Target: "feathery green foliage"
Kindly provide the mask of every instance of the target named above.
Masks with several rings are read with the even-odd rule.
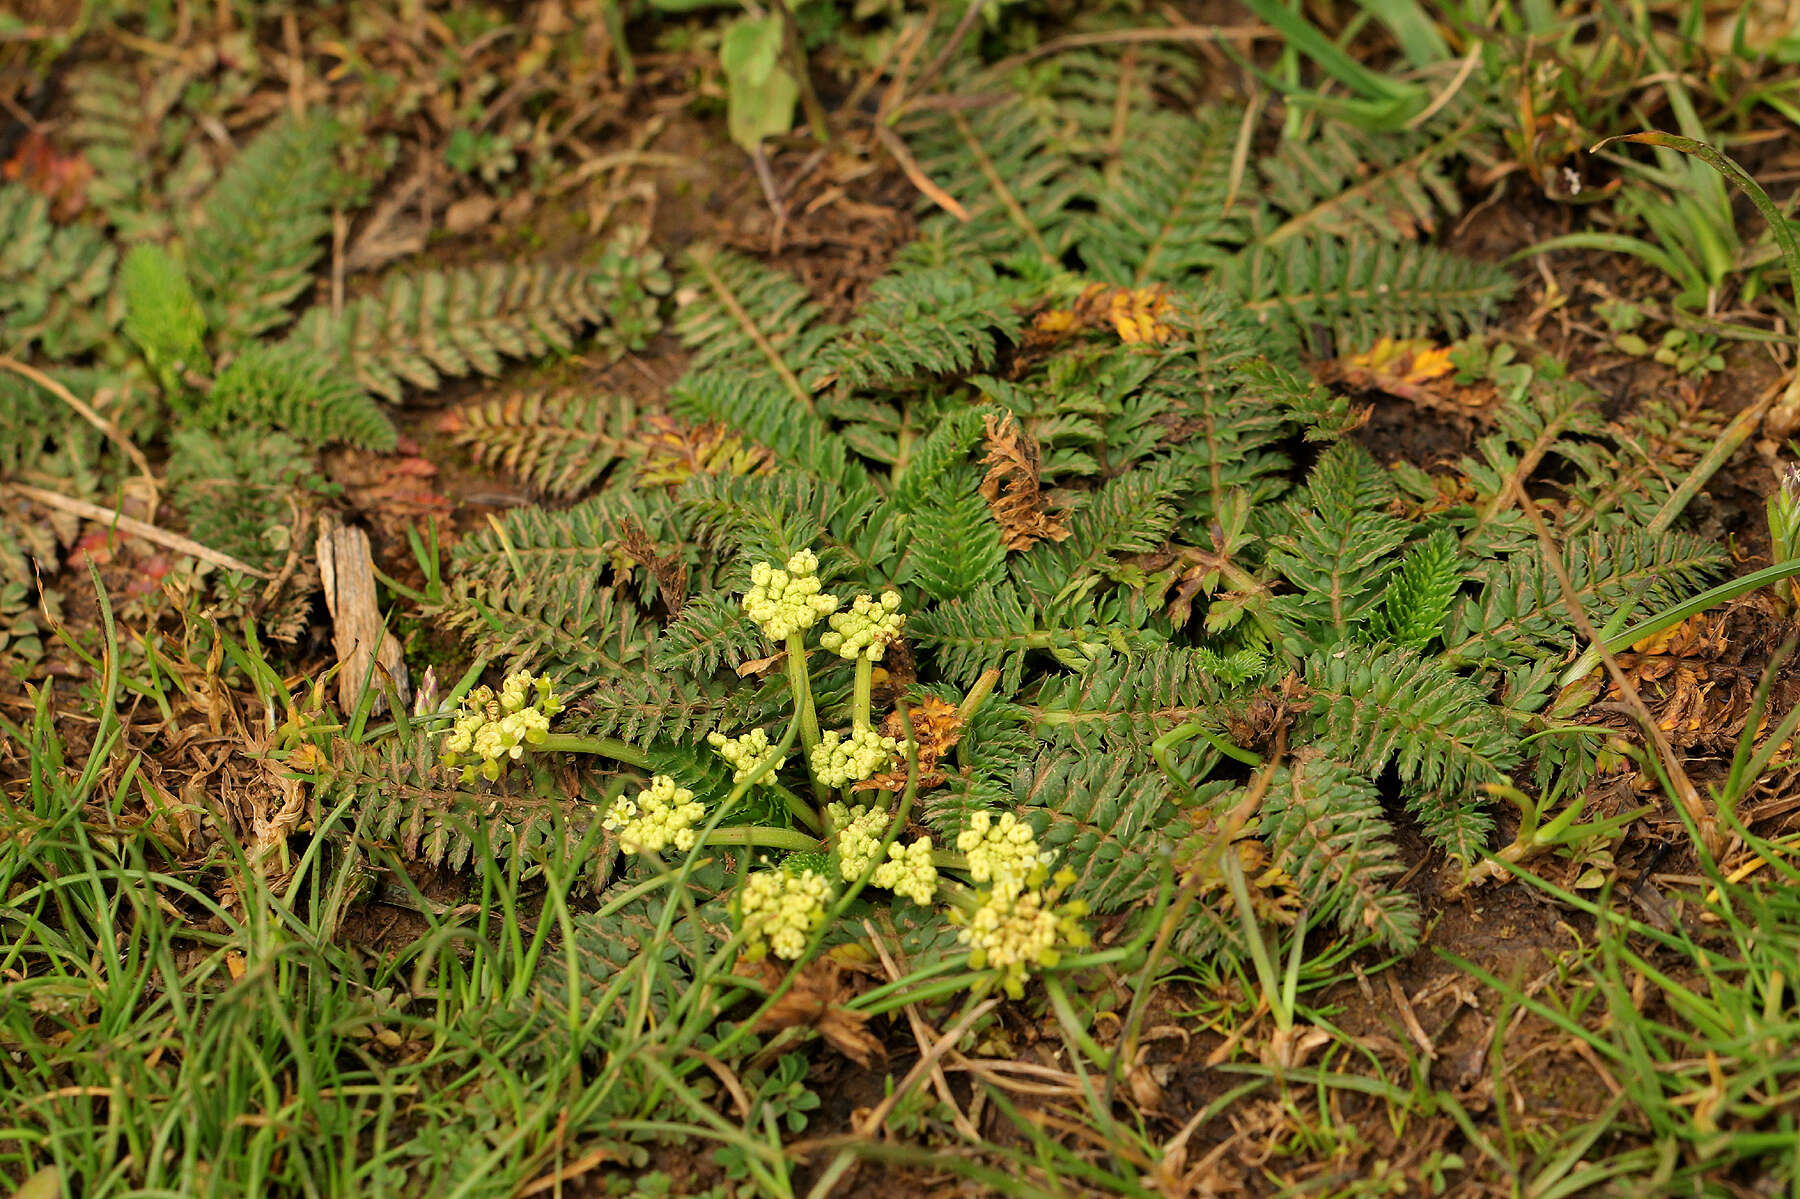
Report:
[[[177,401],[184,391],[183,377],[190,370],[203,371],[209,365],[204,344],[206,318],[182,264],[160,245],[142,244],[132,248],[121,263],[119,285],[124,304],[123,332],[137,345],[171,401]]]
[[[569,392],[551,393],[529,392],[477,401],[459,408],[453,441],[469,450],[477,462],[500,468],[549,496],[568,497],[582,493],[630,451],[628,438],[637,417],[633,404],[623,397]]]
[[[1254,765],[1286,746],[1252,825],[1310,917],[1399,949],[1417,943],[1418,910],[1402,892],[1386,787],[1428,839],[1465,863],[1478,860],[1493,825],[1486,786],[1593,767],[1592,745],[1542,733],[1559,699],[1547,682],[1567,645],[1568,624],[1514,503],[1522,485],[1559,490],[1558,523],[1581,531],[1571,568],[1583,601],[1599,606],[1686,593],[1717,563],[1716,550],[1691,536],[1632,539],[1631,518],[1667,481],[1636,468],[1656,430],[1609,430],[1588,393],[1545,370],[1508,396],[1459,472],[1467,487],[1378,462],[1348,436],[1360,419],[1347,400],[1303,377],[1301,346],[1473,329],[1511,289],[1506,275],[1412,240],[1461,203],[1453,175],[1467,120],[1447,110],[1389,148],[1317,115],[1262,165],[1266,193],[1233,176],[1243,111],[1161,105],[1188,92],[1181,69],[1155,52],[1137,76],[1088,54],[1060,55],[1053,69],[979,81],[1006,103],[910,116],[901,124],[919,165],[971,218],[934,216],[841,326],[790,276],[739,254],[699,247],[687,256],[675,325],[690,361],[667,401],[677,417],[720,424],[775,462],[772,474],[698,470],[664,482],[617,470],[631,414],[571,400],[489,401],[464,409],[462,437],[480,454],[555,494],[594,493],[573,508],[517,510],[454,548],[442,618],[497,663],[551,673],[574,702],[559,727],[624,742],[633,758],[676,773],[705,806],[722,801],[731,777],[703,738],[786,728],[790,645],[770,644],[740,606],[750,568],[816,549],[818,580],[838,601],[894,590],[906,623],[873,682],[821,647],[804,662],[821,729],[935,699],[963,720],[958,746],[923,779],[914,820],[949,839],[995,809],[1027,819],[1096,911],[1132,911],[1246,793],[1231,761]],[[300,334],[339,346],[373,389],[406,375],[406,350],[377,350],[378,301],[361,300],[329,337],[317,317]],[[800,753],[775,773],[791,793],[810,791]],[[403,321],[393,344],[454,345]],[[766,795],[746,825],[796,819]],[[1351,183],[1359,154],[1375,169]]]
[[[353,301],[336,317],[326,308],[312,308],[301,320],[294,339],[342,362],[364,388],[396,401],[405,385],[432,391],[448,379],[470,374],[498,375],[504,359],[534,356],[571,348],[576,329],[605,321],[609,293],[602,275],[581,267],[545,264],[495,265],[392,276],[378,292]]]
[[[380,452],[392,452],[397,442],[397,431],[384,410],[334,364],[305,347],[289,343],[257,343],[243,348],[219,374],[200,411],[201,420],[212,429],[223,430],[249,423],[275,427],[311,446],[341,442]]]
[[[324,252],[324,240],[330,229],[335,176],[334,156],[339,133],[334,123],[320,119],[281,119],[255,137],[223,171],[202,209],[201,224],[185,230],[194,282],[212,326],[229,342],[247,340],[288,323],[288,309],[309,284],[311,268]]]
[[[19,355],[35,347],[52,358],[74,358],[98,346],[118,321],[118,314],[106,298],[112,286],[118,251],[94,227],[79,224],[57,225],[51,221],[49,200],[18,183],[0,183],[0,350]]]

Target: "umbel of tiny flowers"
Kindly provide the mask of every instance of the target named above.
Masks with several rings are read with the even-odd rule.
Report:
[[[896,841],[888,845],[888,860],[877,865],[871,876],[870,883],[902,896],[921,906],[929,906],[938,886],[938,873],[932,855],[930,838],[922,836],[906,847]]]
[[[871,885],[895,892],[922,906],[928,905],[937,889],[938,876],[929,837],[920,836],[909,847],[896,842],[888,844],[886,858],[877,864],[882,839],[890,821],[889,813],[862,805],[848,807],[841,803],[831,803],[826,812],[835,833],[840,877],[847,882],[854,882],[873,866],[869,879]]]
[[[889,766],[900,745],[896,738],[881,735],[865,725],[853,729],[848,733],[828,732],[809,754],[809,764],[816,780],[826,787],[835,788],[868,778]]]
[[[738,919],[745,938],[747,956],[754,961],[771,952],[787,961],[800,958],[810,934],[823,921],[831,887],[824,873],[808,868],[788,870],[778,868],[750,873],[737,897]]]
[[[957,914],[965,925],[958,938],[970,947],[970,966],[978,970],[991,967],[999,971],[1002,987],[1011,998],[1022,998],[1025,979],[1033,968],[1053,968],[1060,962],[1063,947],[1086,948],[1090,938],[1078,921],[1087,914],[1087,905],[1080,899],[1058,904],[1062,894],[1076,879],[1073,870],[1059,870],[1047,888],[1014,889],[1001,884],[981,893],[976,908],[966,915]]]
[[[477,777],[497,781],[511,762],[520,758],[527,746],[542,746],[548,738],[549,720],[563,709],[548,678],[517,671],[506,678],[498,695],[488,686],[474,688],[463,701],[442,747],[442,760],[447,767],[460,768],[463,783],[473,783]]]
[[[977,883],[990,883],[997,889],[1019,890],[1042,885],[1054,855],[1040,850],[1031,827],[1011,812],[1001,813],[997,821],[989,811],[976,811],[956,841],[957,849],[967,857],[970,878]]]
[[[809,753],[819,744],[820,734],[806,664],[805,632],[837,607],[837,597],[822,593],[822,584],[817,576],[818,558],[809,548],[793,553],[782,570],[769,563],[756,563],[751,570],[751,586],[742,600],[745,611],[771,641],[785,643],[787,675],[800,723],[800,736],[803,748]]]
[[[779,747],[770,740],[765,730],[758,728],[735,738],[726,737],[723,733],[715,731],[708,734],[707,740],[724,760],[734,768],[733,782],[740,782],[749,777],[772,758],[776,759],[764,779],[772,779],[774,770],[779,769],[786,754],[776,757]]]
[[[620,848],[629,854],[658,855],[671,846],[682,853],[692,849],[696,841],[694,825],[704,817],[704,806],[695,801],[691,790],[677,786],[673,778],[657,774],[651,781],[651,786],[631,798],[622,796],[615,800],[603,817],[602,828],[618,832]]]
[[[843,880],[852,882],[860,878],[875,862],[880,849],[880,843],[889,821],[889,813],[860,804],[850,808],[838,801],[827,805],[827,816],[835,835],[840,874]]]
[[[812,550],[804,549],[791,556],[783,570],[765,562],[754,565],[751,572],[751,587],[744,596],[743,606],[752,620],[760,626],[771,641],[782,642],[794,634],[804,632],[838,607],[835,596],[822,593],[822,584],[816,574],[819,560]]]

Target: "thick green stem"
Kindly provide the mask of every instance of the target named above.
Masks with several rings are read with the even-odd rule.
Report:
[[[790,814],[815,833],[822,835],[824,831],[824,824],[819,814],[812,806],[785,786],[771,779],[764,780],[764,785],[770,786],[780,798]]]
[[[799,729],[803,752],[809,755],[820,742],[820,729],[812,694],[807,666],[807,651],[803,633],[793,633],[787,639],[786,646],[787,654],[786,667],[789,684],[799,719]]]
[[[651,768],[650,759],[640,750],[616,739],[565,733],[551,733],[531,747],[538,752],[586,753],[610,758],[643,769]]]
[[[787,655],[786,670],[798,720],[802,751],[810,775],[811,751],[819,744],[821,738],[816,710],[810,686],[804,632],[796,632],[786,639]],[[822,807],[828,800],[829,790],[813,778],[812,785],[816,803]]]
[[[852,728],[863,727],[871,727],[871,703],[873,662],[865,656],[859,655],[855,661]]]
[[[822,848],[818,837],[794,830],[755,826],[732,826],[714,829],[706,836],[705,843],[708,847],[731,845],[758,847],[800,852],[817,852]]]

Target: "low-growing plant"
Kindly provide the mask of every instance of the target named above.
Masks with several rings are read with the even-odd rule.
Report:
[[[1231,186],[1232,110],[1175,114],[1156,100],[1186,86],[1181,66],[1152,58],[1123,80],[1103,60],[1071,52],[1033,76],[958,81],[978,94],[1013,88],[1013,103],[906,124],[917,156],[969,218],[934,215],[846,323],[834,326],[792,278],[705,247],[689,255],[676,325],[692,364],[670,393],[671,418],[605,423],[563,401],[470,412],[459,436],[557,493],[592,492],[572,507],[515,510],[453,548],[439,615],[511,681],[462,712],[447,776],[423,727],[336,756],[324,793],[368,813],[367,831],[430,863],[467,863],[478,826],[497,848],[607,828],[598,913],[577,918],[592,962],[678,927],[683,960],[753,946],[798,959],[888,919],[913,964],[962,965],[998,895],[969,854],[999,830],[1045,869],[1016,892],[1049,946],[1075,934],[1051,909],[1085,904],[1087,929],[1149,936],[1174,883],[1195,897],[1169,947],[1177,958],[1250,949],[1269,929],[1319,927],[1405,951],[1420,933],[1392,826],[1402,818],[1465,870],[1492,849],[1491,788],[1569,797],[1607,763],[1599,739],[1577,727],[1598,683],[1557,677],[1574,632],[1569,600],[1623,628],[1630,613],[1672,606],[1723,564],[1718,547],[1670,529],[1688,495],[1661,467],[1671,444],[1699,452],[1717,427],[1707,414],[1649,408],[1620,424],[1554,363],[1470,343],[1459,354],[1470,383],[1497,386],[1470,453],[1439,471],[1379,462],[1357,440],[1353,406],[1300,374],[1301,347],[1472,328],[1507,286],[1495,272],[1410,243],[1450,191],[1399,185],[1443,154],[1407,159],[1385,183],[1419,220],[1399,227],[1307,183],[1321,166],[1377,151],[1322,119],[1302,128],[1261,170],[1284,185],[1253,201]],[[1600,827],[1573,836],[1573,818],[1528,830],[1529,849],[1594,854]],[[1566,550],[1567,597],[1519,501],[1529,486]],[[966,982],[1019,985],[1025,973],[992,955]],[[924,895],[934,872],[951,921],[893,892],[900,881]],[[1240,878],[1219,867],[1221,842],[1266,855]],[[567,470],[576,438],[603,449],[602,469]]]

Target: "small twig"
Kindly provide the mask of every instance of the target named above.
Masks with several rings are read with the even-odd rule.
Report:
[[[979,1142],[981,1137],[957,1104],[942,1065],[937,1063],[931,1069],[931,1081],[940,1098],[951,1111],[953,1124],[962,1135],[973,1143]],[[865,919],[863,925],[891,982],[898,982],[903,975],[888,948],[871,923]],[[926,1050],[935,1032],[919,1013],[918,1005],[909,1003],[903,1008],[912,1032],[922,1052]]]
[[[1534,499],[1526,491],[1516,472],[1508,481],[1519,508],[1532,523],[1547,562],[1558,582],[1564,602],[1580,635],[1599,653],[1613,684],[1642,727],[1669,774],[1669,780],[1676,793],[1674,798],[1693,822],[1706,853],[1717,858],[1722,847],[1716,820],[1705,809],[1699,794],[1658,722],[1649,710],[1631,679],[1625,674],[1581,604],[1561,552]]]
[[[827,115],[814,87],[800,40],[797,23],[785,0],[770,0],[781,19],[785,53],[789,60],[789,68],[798,83],[802,107],[814,138],[822,144],[830,144],[831,136]]]
[[[69,407],[121,449],[145,479],[149,488],[151,512],[155,510],[158,494],[157,483],[146,458],[141,451],[126,438],[116,426],[54,378],[8,355],[0,355],[0,369],[10,370],[50,393]]]
[[[907,1096],[925,1073],[935,1068],[940,1059],[953,1048],[972,1025],[999,1005],[999,999],[988,999],[965,1012],[940,1039],[935,1041],[892,1092],[861,1122],[860,1132],[865,1138],[878,1129],[901,1100]]]
[[[960,221],[966,222],[970,219],[968,213],[953,196],[929,177],[918,164],[900,137],[884,124],[877,123],[874,127],[875,136],[889,152],[916,189]]]
[[[114,510],[37,487],[15,483],[6,486],[10,491],[25,499],[88,519],[133,536],[139,537],[222,568],[264,579],[272,578],[271,573],[220,551],[214,550],[187,537],[172,533]]]
[[[984,6],[979,0],[968,0],[964,13],[948,39],[935,56],[910,83],[905,84],[907,90],[915,94],[924,92],[949,63],[967,35]],[[883,114],[897,109],[901,106],[898,102],[891,107],[884,101]],[[897,74],[896,84],[904,84]]]

